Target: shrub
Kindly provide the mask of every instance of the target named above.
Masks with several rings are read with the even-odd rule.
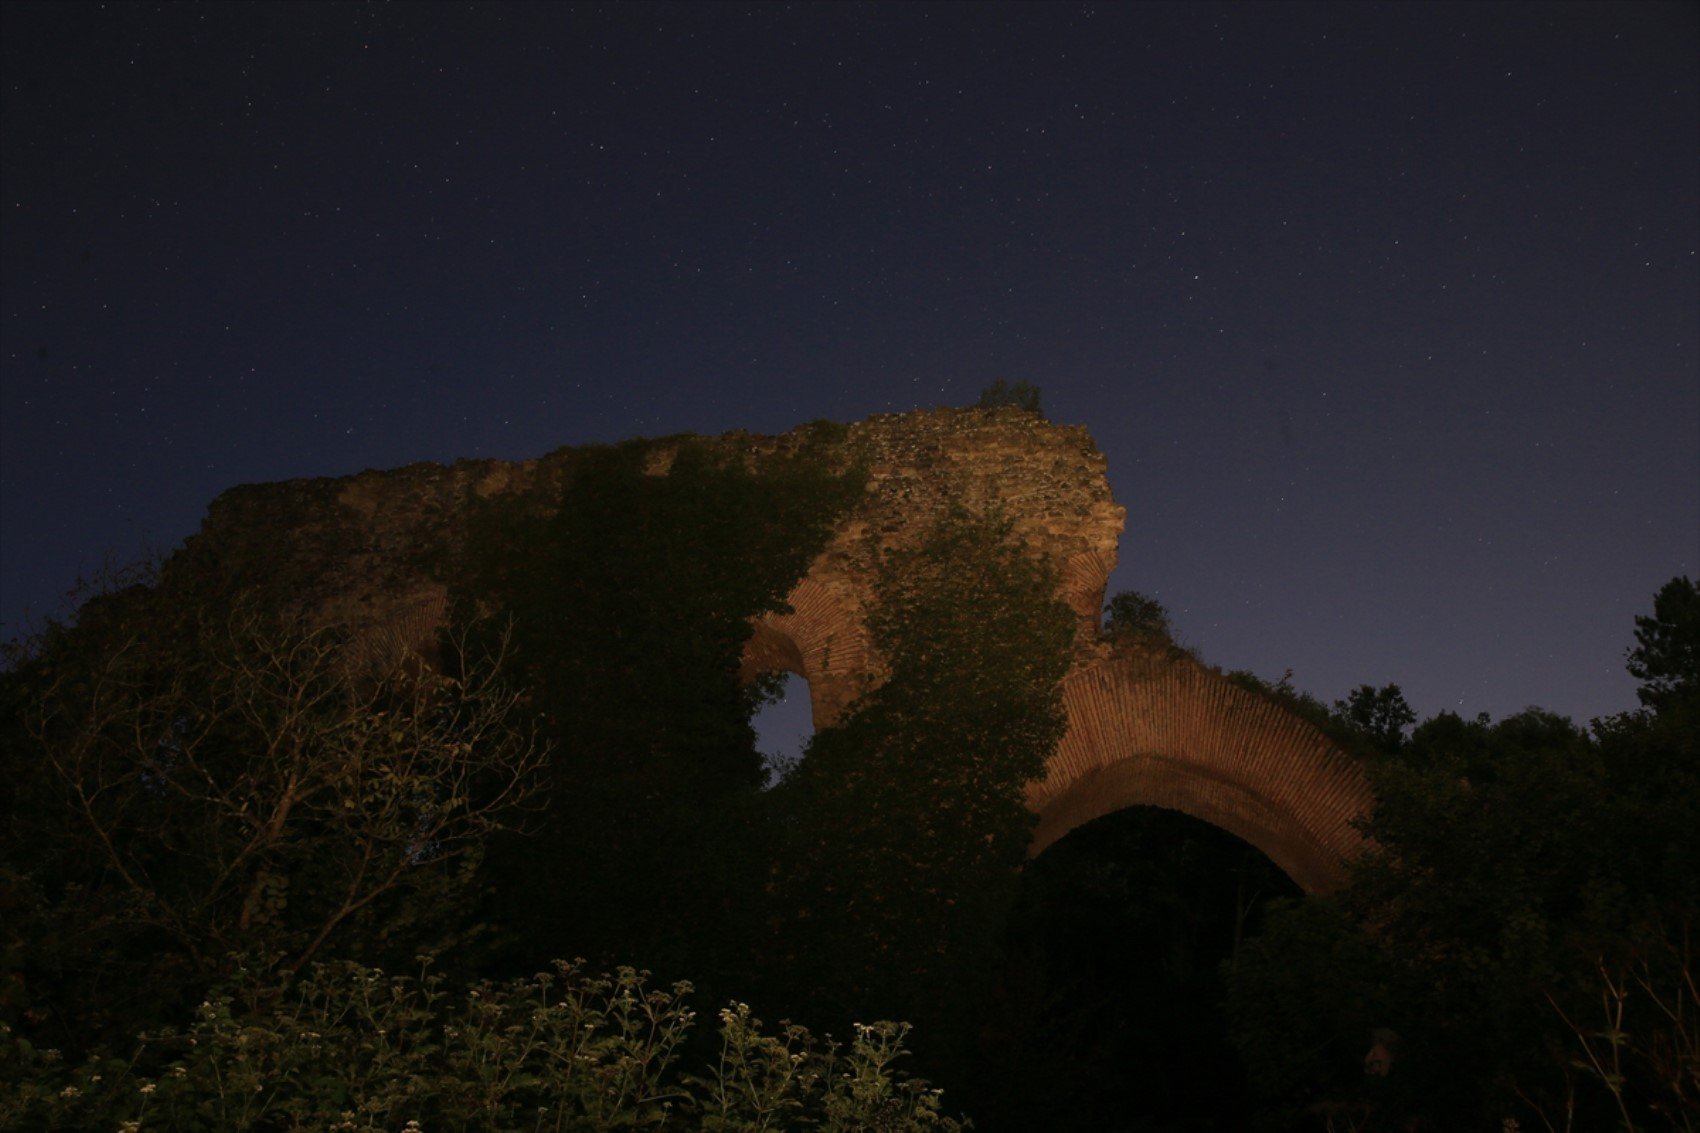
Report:
[[[992,409],[1012,407],[1036,414],[1041,414],[1040,392],[1037,386],[1023,382],[1012,383],[1000,378],[983,389],[975,405],[978,409]]]
[[[102,1052],[75,1069],[6,1030],[0,1036],[0,1128],[37,1130],[408,1131],[608,1130],[621,1129],[745,1131],[806,1128],[826,1131],[960,1129],[962,1124],[941,1114],[940,1093],[895,1069],[908,1027],[892,1023],[861,1024],[847,1049],[792,1025],[770,1035],[742,1003],[720,1012],[721,1054],[707,1073],[682,1073],[679,1054],[694,1022],[688,982],[653,988],[644,973],[625,967],[610,975],[587,974],[577,963],[557,962],[553,971],[499,984],[476,983],[452,996],[426,960],[418,977],[393,976],[350,962],[315,965],[297,978],[259,967],[241,969],[229,987],[207,997],[186,1029],[144,1035],[129,1060]]]

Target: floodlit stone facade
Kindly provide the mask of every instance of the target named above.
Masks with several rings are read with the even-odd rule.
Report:
[[[1022,410],[940,410],[878,416],[844,427],[807,426],[776,438],[729,433],[706,442],[758,464],[766,456],[822,443],[842,461],[868,469],[868,489],[788,596],[789,612],[757,618],[742,661],[747,675],[784,669],[808,678],[816,727],[826,727],[883,675],[864,624],[878,550],[918,537],[951,508],[1001,516],[1028,547],[1051,562],[1077,621],[1073,666],[1062,686],[1070,726],[1043,779],[1027,785],[1027,802],[1038,817],[1034,853],[1085,822],[1132,804],[1175,808],[1231,831],[1262,850],[1308,891],[1329,891],[1344,880],[1344,863],[1363,846],[1353,822],[1372,805],[1367,781],[1357,763],[1301,719],[1170,647],[1114,645],[1099,639],[1099,616],[1126,515],[1109,491],[1105,460],[1084,428],[1055,425]],[[446,618],[446,588],[439,579],[442,550],[463,529],[468,501],[558,483],[571,463],[567,450],[531,462],[472,461],[232,489],[216,501],[184,561],[212,563],[246,540],[248,553],[227,556],[253,570],[255,541],[267,544],[266,569],[290,577],[315,617],[364,627],[360,644],[373,663],[414,652],[433,657],[435,634]],[[644,471],[666,476],[680,441],[654,441]]]

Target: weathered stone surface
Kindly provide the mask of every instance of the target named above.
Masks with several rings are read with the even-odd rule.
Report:
[[[1078,615],[1074,665],[1062,689],[1071,727],[1041,780],[1029,785],[1026,798],[1038,817],[1035,853],[1083,822],[1132,804],[1175,808],[1223,827],[1259,847],[1309,891],[1333,889],[1362,841],[1351,823],[1371,805],[1362,770],[1307,723],[1182,656],[1111,651],[1099,639],[1099,615],[1126,513],[1110,496],[1103,457],[1084,428],[1053,425],[1028,412],[943,409],[875,417],[849,426],[832,444],[845,466],[859,461],[870,476],[867,496],[842,522],[789,596],[790,612],[757,618],[742,661],[746,675],[786,669],[808,678],[816,727],[827,726],[883,675],[864,625],[878,550],[920,537],[951,508],[1004,517],[1017,537],[1056,568],[1063,597]],[[560,484],[572,457],[566,449],[534,461],[470,461],[233,489],[215,501],[201,533],[179,558],[202,569],[258,572],[318,618],[362,627],[361,646],[374,663],[417,651],[429,658],[447,610],[441,563],[467,535],[469,501]],[[777,437],[728,434],[707,441],[754,463],[819,441],[813,426]],[[680,442],[659,441],[649,451],[645,473],[666,476]]]
[[[760,618],[745,660],[749,672],[785,668],[809,679],[816,728],[830,725],[844,708],[882,675],[863,626],[874,574],[876,548],[900,545],[921,535],[953,508],[1003,516],[1019,539],[1052,563],[1078,619],[1077,648],[1087,648],[1095,641],[1107,578],[1113,566],[1126,511],[1112,500],[1105,474],[1106,462],[1084,428],[1052,425],[1035,415],[1017,411],[939,410],[877,417],[852,425],[844,443],[868,465],[868,495],[840,526],[788,600],[794,613]]]

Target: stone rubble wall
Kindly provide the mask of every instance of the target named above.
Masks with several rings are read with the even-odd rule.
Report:
[[[869,471],[868,495],[845,519],[788,598],[792,613],[759,618],[744,663],[746,673],[796,668],[811,680],[818,726],[825,726],[881,675],[863,626],[879,550],[916,541],[954,508],[1006,518],[1016,536],[1052,564],[1062,582],[1062,595],[1077,613],[1081,644],[1095,640],[1106,580],[1113,567],[1125,512],[1110,496],[1104,458],[1084,428],[1053,425],[1023,410],[940,409],[878,416],[851,425],[827,449],[844,469],[858,464]],[[220,495],[187,552],[190,559],[225,558],[262,572],[316,621],[361,627],[361,646],[378,665],[409,649],[431,655],[448,607],[441,566],[467,536],[468,502],[542,488],[558,491],[571,471],[571,451],[562,450],[536,460],[427,463],[348,476],[238,487]],[[804,426],[775,438],[739,432],[695,440],[743,456],[753,465],[819,442],[817,427]],[[645,471],[666,476],[682,439],[653,441]]]
[[[1130,805],[1165,805],[1218,825],[1257,845],[1310,892],[1334,889],[1363,843],[1353,824],[1373,803],[1363,770],[1309,724],[1185,657],[1113,650],[1100,640],[1099,617],[1126,513],[1111,497],[1104,458],[1084,428],[1056,425],[1021,410],[942,409],[878,416],[847,426],[808,425],[776,437],[737,432],[696,440],[758,464],[811,446],[843,469],[866,468],[867,495],[843,520],[788,597],[789,611],[755,618],[742,661],[745,677],[776,671],[798,672],[809,680],[816,728],[827,727],[884,675],[864,626],[877,563],[884,550],[913,544],[954,509],[1006,519],[1014,535],[1058,572],[1059,592],[1078,617],[1073,666],[1062,687],[1070,728],[1042,779],[1028,785],[1027,800],[1038,819],[1034,853],[1090,819]],[[556,499],[574,460],[570,449],[533,460],[418,464],[387,472],[235,488],[215,500],[202,530],[166,570],[213,572],[233,586],[268,585],[318,622],[356,626],[359,663],[385,666],[412,653],[434,663],[436,635],[448,618],[444,567],[469,536],[471,503],[541,488],[538,499]],[[683,439],[651,441],[644,472],[667,476]]]

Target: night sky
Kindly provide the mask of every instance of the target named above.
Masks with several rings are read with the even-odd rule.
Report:
[[[3,295],[0,612],[7,634],[50,612],[79,570],[181,543],[219,491],[244,483],[474,457],[526,458],[566,445],[677,432],[782,431],[809,420],[970,403],[996,377],[1038,384],[1050,419],[1092,429],[1129,522],[1113,587],[1155,594],[1203,657],[1334,699],[1360,683],[1398,682],[1419,712],[1512,713],[1533,702],[1582,720],[1635,705],[1622,658],[1659,585],[1700,569],[1700,12],[1696,5],[973,5],[35,4],[7,0],[3,17]]]

